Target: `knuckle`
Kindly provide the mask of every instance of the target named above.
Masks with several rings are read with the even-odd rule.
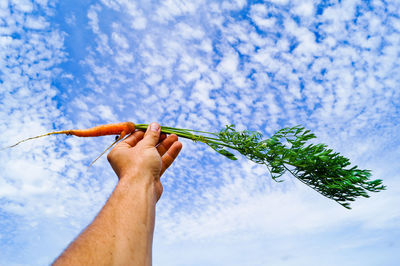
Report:
[[[107,155],[107,159],[110,163],[112,161],[113,155],[113,151],[110,151]]]
[[[159,133],[154,131],[151,131],[150,134],[152,137],[159,137]]]

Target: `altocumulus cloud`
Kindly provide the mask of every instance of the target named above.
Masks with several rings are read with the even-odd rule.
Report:
[[[319,195],[288,176],[279,184],[271,181],[265,168],[240,159],[235,162],[228,161],[201,145],[184,141],[184,149],[179,159],[164,177],[165,193],[158,204],[154,259],[156,265],[320,265],[322,260],[327,265],[394,265],[399,258],[395,250],[399,248],[399,214],[394,207],[400,202],[398,174],[400,81],[399,55],[400,39],[400,4],[375,1],[185,1],[172,0],[156,2],[104,0],[96,2],[72,1],[0,1],[0,56],[1,146],[6,145],[25,137],[61,128],[86,127],[101,123],[129,120],[138,123],[156,121],[166,125],[218,132],[225,124],[234,123],[240,129],[258,130],[267,136],[282,127],[302,124],[314,131],[320,140],[349,157],[361,167],[373,169],[373,175],[384,180],[389,189],[369,199],[356,201],[351,212]],[[64,137],[49,138],[30,142],[1,153],[0,196],[0,264],[48,264],[96,214],[116,183],[115,176],[103,158],[88,170],[87,166],[113,138],[84,140]]]

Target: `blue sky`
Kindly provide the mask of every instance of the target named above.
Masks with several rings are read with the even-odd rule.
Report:
[[[399,178],[400,144],[400,4],[395,1],[322,1],[303,0],[245,1],[188,1],[178,0],[154,1],[102,0],[98,1],[0,0],[0,146],[6,146],[24,138],[59,129],[82,128],[110,122],[131,121],[137,123],[159,122],[163,125],[217,132],[231,122],[241,129],[257,130],[267,137],[281,128],[300,124],[312,130],[322,142],[352,160],[353,164],[372,170],[373,177],[383,179],[388,190],[353,203],[350,211],[316,193],[287,174],[282,184],[274,182],[265,168],[241,158],[237,161],[230,161],[202,144],[183,140],[184,148],[175,164],[163,177],[164,193],[157,206],[153,259],[155,265],[394,265],[400,260],[400,184]],[[82,139],[64,136],[54,136],[25,143],[0,153],[0,265],[48,265],[95,216],[116,184],[116,177],[104,157],[89,169],[88,164],[113,141],[113,137]]]

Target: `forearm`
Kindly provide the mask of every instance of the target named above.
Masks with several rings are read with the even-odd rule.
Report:
[[[66,250],[53,265],[151,265],[151,255],[155,215],[155,205],[157,200],[154,193],[154,184],[151,182],[152,178],[122,178],[111,195],[106,204],[92,223],[85,230]]]

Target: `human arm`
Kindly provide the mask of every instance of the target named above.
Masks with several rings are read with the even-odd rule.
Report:
[[[117,186],[103,208],[94,220],[63,253],[53,264],[55,265],[151,265],[152,245],[155,217],[155,206],[162,193],[163,188],[160,179],[165,170],[170,166],[181,150],[182,145],[175,134],[164,138],[160,143],[160,128],[158,124],[152,123],[145,133],[137,131],[125,140],[119,143],[109,154],[107,158],[119,179]],[[155,130],[150,130],[153,125]]]

